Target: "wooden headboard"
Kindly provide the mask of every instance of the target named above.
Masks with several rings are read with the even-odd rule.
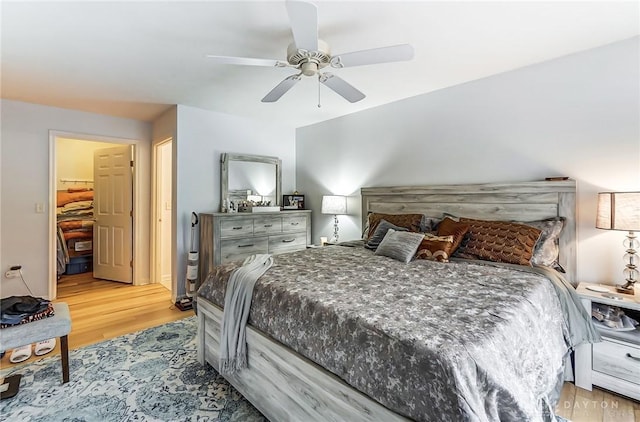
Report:
[[[443,212],[458,216],[488,220],[523,221],[532,221],[555,217],[564,217],[566,221],[560,239],[560,253],[559,262],[566,271],[566,278],[574,284],[576,280],[576,184],[574,180],[506,183],[444,185],[422,186],[371,187],[361,188],[363,228],[366,223],[368,213],[373,212],[393,214],[412,213],[421,213],[440,218]]]

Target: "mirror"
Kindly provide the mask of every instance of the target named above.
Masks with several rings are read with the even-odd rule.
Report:
[[[224,211],[225,200],[234,202],[234,204],[248,200],[248,196],[260,196],[262,202],[270,202],[272,206],[281,206],[281,160],[276,157],[243,154],[223,153],[221,157],[221,207]]]

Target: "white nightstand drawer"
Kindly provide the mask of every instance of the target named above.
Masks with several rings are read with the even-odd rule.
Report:
[[[593,370],[607,374],[636,384],[640,384],[640,348],[625,344],[616,343],[605,340],[601,342],[593,344]]]

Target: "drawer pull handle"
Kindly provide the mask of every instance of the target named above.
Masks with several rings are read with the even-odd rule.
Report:
[[[293,239],[283,239],[282,242],[285,243],[289,243],[295,241],[295,238],[291,238]]]
[[[298,225],[300,223],[298,222],[291,222],[290,224],[294,226]]]
[[[239,227],[234,227],[231,229],[236,230],[240,230],[244,227],[240,226],[237,226]]]
[[[627,353],[626,356],[628,358],[634,360],[632,361],[640,362],[640,357],[636,357],[632,355],[630,354],[632,353]]]
[[[265,224],[264,227],[268,228],[274,226],[271,224]]]
[[[250,247],[254,246],[254,244],[246,244],[244,245],[238,245],[239,248],[243,248]]]

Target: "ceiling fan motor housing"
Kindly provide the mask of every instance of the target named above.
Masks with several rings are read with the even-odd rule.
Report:
[[[318,40],[318,51],[309,51],[297,48],[294,43],[290,44],[287,49],[287,62],[293,66],[299,67],[304,75],[308,76],[312,76],[316,74],[318,70],[323,68],[329,65],[331,58],[330,49],[327,43],[319,39]]]

